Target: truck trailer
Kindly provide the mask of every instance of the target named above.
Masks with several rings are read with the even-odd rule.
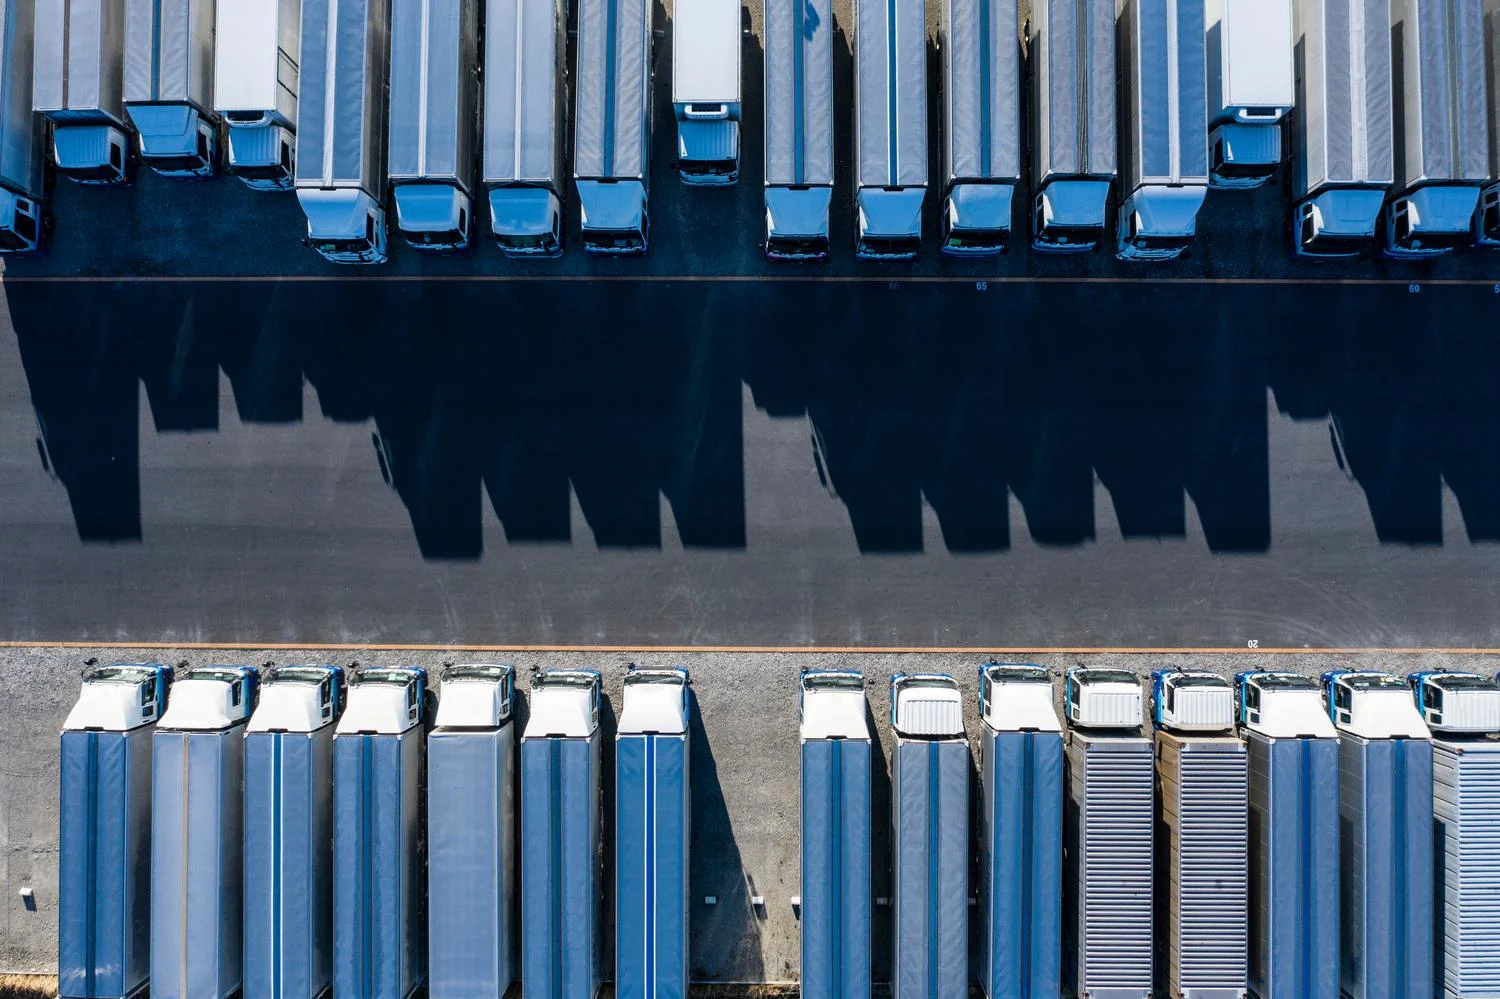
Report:
[[[568,100],[565,86],[567,21],[563,0],[486,0],[485,24],[482,176],[490,208],[490,233],[506,257],[555,257],[563,251],[563,210],[566,182],[563,153]]]
[[[1294,153],[1292,158],[1293,244],[1298,255],[1323,258],[1357,257],[1374,239],[1382,205],[1395,175],[1395,158],[1392,91],[1391,0],[1295,0],[1297,66],[1296,110],[1293,116]]]
[[[160,999],[224,999],[242,991],[242,955],[245,731],[256,701],[257,669],[245,666],[201,666],[184,671],[175,678],[170,702],[153,735],[152,784],[153,827],[151,865],[151,995]]]
[[[1500,878],[1500,838],[1495,835],[1495,802],[1500,799],[1500,741],[1470,737],[1443,736],[1433,739],[1433,802],[1436,868],[1435,873],[1436,982],[1440,999],[1500,999],[1500,944],[1496,941],[1495,927],[1500,925],[1500,897],[1494,887]]]
[[[1021,61],[1016,0],[942,0],[938,39],[942,63],[944,201],[941,218],[941,251],[955,256],[1004,254],[1011,230],[1013,194],[1021,173]]]
[[[801,755],[801,995],[809,999],[865,999],[871,992],[872,836],[872,747],[862,675],[857,672],[811,670],[801,674],[799,702]]]
[[[150,984],[150,937],[152,825],[151,797],[152,739],[157,721],[165,709],[172,670],[160,664],[121,664],[90,667],[83,672],[80,696],[64,722],[60,739],[60,812],[58,870],[58,995],[64,999],[129,999],[147,994]]]
[[[1035,665],[988,663],[980,671],[980,712],[982,721],[980,779],[983,798],[979,818],[979,882],[977,915],[981,921],[979,981],[986,999],[1055,999],[1062,991],[1062,866],[1064,767],[1062,727],[1054,706],[1053,689],[1045,669]]]
[[[0,3],[0,253],[26,253],[40,249],[43,242],[45,182],[40,122],[33,111],[33,73],[35,14],[35,0],[5,0]]]
[[[673,8],[673,66],[672,99],[677,128],[677,168],[684,184],[720,186],[736,183],[739,175],[741,96],[741,8],[739,0],[677,0]]]
[[[474,143],[477,129],[479,0],[390,0],[392,15],[389,94],[388,175],[393,191],[397,230],[413,249],[432,252],[457,251],[469,248],[476,166]]]
[[[1295,103],[1293,0],[1206,0],[1208,110],[1211,186],[1221,188],[1256,188],[1274,176],[1282,160],[1281,123]]]
[[[318,999],[328,994],[333,980],[333,736],[345,696],[343,669],[329,665],[292,665],[270,668],[262,675],[258,702],[246,728],[244,787],[244,999]]]
[[[1209,184],[1207,121],[1205,6],[1202,0],[1122,0],[1119,28],[1122,201],[1117,222],[1117,256],[1123,260],[1175,260],[1193,242],[1197,216]]]
[[[1259,999],[1339,999],[1340,908],[1338,783],[1339,769],[1337,733],[1324,710],[1317,681],[1299,674],[1248,670],[1236,675],[1237,721],[1247,746],[1250,837],[1249,983],[1251,995]]]
[[[124,103],[138,135],[141,159],[163,176],[191,178],[212,177],[217,164],[219,119],[213,108],[215,0],[126,0]]]
[[[914,259],[920,249],[923,207],[928,179],[925,0],[855,0],[853,45],[855,78],[854,140],[856,235],[856,256],[863,259],[888,260]]]
[[[427,741],[428,886],[429,996],[433,999],[502,999],[517,974],[516,880],[517,876],[514,693],[514,668],[508,664],[456,664],[443,670],[436,724]]]
[[[129,182],[134,166],[134,135],[124,108],[125,0],[37,0],[35,14],[33,109],[51,123],[51,156],[58,173],[81,184],[108,186]]]
[[[1115,0],[1036,0],[1031,7],[1029,45],[1032,90],[1030,139],[1033,185],[1032,248],[1045,252],[1085,252],[1095,249],[1104,236],[1111,189],[1118,173],[1117,130]]]
[[[294,185],[295,134],[297,109],[300,14],[301,0],[217,0],[215,19],[214,81],[214,109],[227,126],[227,171],[255,190],[290,190]]]
[[[1476,245],[1491,248],[1500,246],[1500,4],[1493,0],[1486,0],[1484,7],[1484,32],[1486,51],[1486,83],[1488,103],[1487,126],[1489,172],[1486,185],[1482,190],[1474,224]]]
[[[295,164],[295,187],[299,203],[307,219],[307,244],[331,263],[376,264],[386,261],[387,239],[384,200],[386,181],[386,80],[389,61],[389,0],[303,0],[300,25],[299,98],[297,108],[298,153]]]
[[[829,213],[834,177],[832,38],[834,29],[831,0],[765,0],[763,94],[765,119],[764,160],[765,255],[770,259],[794,261],[823,260],[829,256]]]
[[[1385,208],[1385,253],[1396,258],[1432,257],[1470,244],[1480,190],[1489,179],[1483,0],[1391,0],[1391,34],[1400,44],[1399,58],[1393,58],[1395,99],[1401,102],[1402,113],[1395,139],[1395,182]]]
[[[580,202],[582,239],[587,252],[612,255],[644,255],[649,247],[649,168],[652,127],[652,33],[650,0],[579,0],[577,11],[575,140],[573,175]]]

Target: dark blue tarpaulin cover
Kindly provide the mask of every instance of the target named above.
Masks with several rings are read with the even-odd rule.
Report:
[[[152,999],[223,999],[240,989],[242,979],[244,723],[219,731],[169,731],[158,728],[154,735],[152,797],[153,820],[151,933]]]
[[[593,999],[600,985],[599,946],[601,900],[599,810],[600,738],[597,731],[587,739],[548,737],[522,740],[522,955],[523,993],[530,999]]]
[[[420,783],[425,738],[420,726],[398,734],[337,734],[334,741],[335,844],[334,853],[334,993],[361,999],[405,999],[425,981],[426,963],[424,866],[420,842],[421,818]]]
[[[968,935],[969,808],[968,787],[971,758],[966,740],[913,740],[897,738],[893,752],[892,787],[894,817],[894,935],[893,994],[896,999],[949,999],[966,996],[969,982]]]
[[[979,915],[981,920],[980,983],[989,999],[1056,999],[1061,990],[1061,899],[1064,778],[1063,740],[1059,732],[995,732],[987,727],[982,739],[981,780],[983,799],[981,809]]]
[[[514,725],[508,724],[496,729],[434,731],[428,738],[428,831],[429,993],[432,999],[501,999],[512,981],[516,969]]]
[[[817,739],[802,742],[802,882],[801,993],[804,999],[868,999],[871,988],[871,743],[865,740]]]
[[[1250,987],[1258,999],[1339,999],[1339,887],[1338,744],[1334,739],[1269,738],[1252,731],[1245,736],[1249,750],[1251,874],[1250,933]]]
[[[245,791],[245,864],[244,999],[316,999],[332,982],[332,948],[333,726],[309,733],[255,732],[246,736]]]
[[[682,999],[687,995],[689,795],[687,735],[621,735],[616,743],[616,993],[620,999]]]
[[[151,807],[151,725],[124,732],[64,731],[61,736],[59,878],[59,994],[65,999],[121,999],[138,991],[149,982]]]

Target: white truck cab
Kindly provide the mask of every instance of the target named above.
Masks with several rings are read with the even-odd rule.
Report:
[[[1234,691],[1229,681],[1215,674],[1204,672],[1192,672],[1175,669],[1163,669],[1153,672],[1153,723],[1156,728],[1177,732],[1225,732],[1234,727]]]
[[[367,668],[356,672],[350,681],[347,706],[336,727],[336,735],[373,734],[400,734],[420,723],[426,686],[425,670],[415,667]]]
[[[1324,699],[1329,716],[1338,730],[1368,739],[1413,738],[1428,738],[1431,734],[1418,711],[1408,685],[1396,676],[1378,671],[1333,670],[1323,674]]]
[[[1318,683],[1312,678],[1298,673],[1266,671],[1247,671],[1236,675],[1239,704],[1238,722],[1242,727],[1272,738],[1334,738],[1336,732],[1323,706],[1322,694]]]
[[[352,189],[304,189],[297,190],[298,200],[307,218],[307,244],[331,262],[353,264],[379,264],[387,260],[387,236],[384,206],[363,191]]]
[[[590,670],[543,670],[536,674],[531,684],[530,715],[525,733],[525,738],[588,738],[598,729],[600,705],[600,673]]]
[[[1454,671],[1425,671],[1412,674],[1409,679],[1418,710],[1429,729],[1435,733],[1480,735],[1500,732],[1500,683],[1475,673]]]
[[[687,732],[689,675],[686,669],[680,667],[632,669],[623,680],[623,709],[616,729],[620,735],[681,735]]]
[[[964,735],[962,697],[956,681],[946,674],[897,674],[891,678],[890,703],[892,729],[905,737],[925,737],[948,738]]]
[[[511,718],[513,708],[514,668],[511,664],[456,664],[445,669],[441,675],[440,697],[436,718],[436,727],[450,729],[476,728],[481,729],[498,728]]]
[[[1076,726],[1092,728],[1133,729],[1142,726],[1143,699],[1140,680],[1134,673],[1118,669],[1075,667],[1066,673],[1065,710],[1069,722]]]
[[[863,675],[856,671],[816,670],[804,672],[800,679],[800,732],[802,741],[826,739],[869,739]]]
[[[158,727],[162,731],[219,731],[249,720],[255,705],[258,673],[255,667],[216,665],[188,669],[178,675],[173,685],[171,703],[161,716]]]
[[[1061,732],[1062,726],[1056,711],[1052,684],[1045,668],[1030,664],[1006,664],[991,662],[980,669],[980,714],[987,726],[996,731],[1045,732]]]
[[[342,669],[336,666],[312,665],[276,667],[269,669],[261,679],[258,701],[247,728],[247,733],[270,732],[305,733],[314,732],[336,721],[344,699],[344,681]]]
[[[105,666],[95,666],[83,671],[80,696],[64,722],[64,731],[126,731],[156,722],[166,708],[168,687],[173,672],[167,667],[156,664],[119,663]]]

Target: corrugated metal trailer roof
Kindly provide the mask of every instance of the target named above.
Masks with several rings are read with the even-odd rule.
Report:
[[[1403,128],[1396,138],[1397,185],[1402,188],[1426,180],[1483,182],[1489,174],[1484,55],[1483,0],[1391,0],[1392,35],[1400,38],[1401,54],[1398,98],[1404,110]]]
[[[213,105],[214,0],[126,0],[124,99],[132,103],[167,102],[188,102],[206,110]]]
[[[1116,123],[1116,28],[1114,0],[1036,0],[1031,9],[1032,105],[1034,178],[1040,184],[1054,175],[1108,176],[1116,173],[1118,158]]]
[[[478,50],[478,0],[392,0],[389,102],[388,175],[391,180],[407,178],[438,178],[456,181],[467,189],[472,182],[476,117]]]
[[[926,185],[928,169],[925,11],[923,0],[854,0],[855,33],[854,48],[855,76],[855,159],[856,181],[860,187],[898,187]]]
[[[1206,51],[1203,0],[1124,0],[1121,12],[1121,105],[1125,135],[1122,145],[1121,172],[1129,188],[1144,183],[1176,184],[1208,181]]]
[[[651,79],[651,0],[579,0],[577,18],[575,144],[574,175],[586,179],[644,179],[649,162]]]
[[[1500,920],[1500,806],[1500,743],[1493,740],[1460,741],[1443,739],[1433,741],[1433,798],[1435,825],[1435,857],[1439,858],[1436,922],[1438,940],[1436,977],[1445,999],[1495,999],[1500,996],[1500,951],[1496,934]]]
[[[969,772],[973,762],[966,738],[930,739],[907,738],[895,735],[891,764],[893,907],[892,991],[898,999],[966,995],[969,981]]]
[[[560,183],[562,172],[561,134],[565,131],[563,119],[566,99],[564,83],[566,32],[562,0],[486,0],[484,72],[483,179],[487,184],[530,183]]]
[[[1302,139],[1296,170],[1305,173],[1304,191],[1313,191],[1326,184],[1361,184],[1388,185],[1395,179],[1390,28],[1390,0],[1296,0],[1296,43],[1303,65],[1299,74],[1295,116]]]
[[[124,0],[37,0],[33,92],[34,109],[43,113],[65,111],[97,111],[123,128]],[[77,120],[87,121],[86,114]]]
[[[35,0],[0,0],[0,177],[30,193],[41,193],[43,181],[39,124],[32,107],[35,14]]]
[[[1015,180],[1021,171],[1021,119],[1020,55],[1017,0],[941,0],[944,61],[944,156],[946,179]]]
[[[304,0],[302,8],[296,167],[296,182],[302,187],[383,186],[385,127],[385,78],[388,61],[389,0]]]
[[[832,42],[834,25],[831,0],[764,0],[765,184],[830,186],[834,183]]]

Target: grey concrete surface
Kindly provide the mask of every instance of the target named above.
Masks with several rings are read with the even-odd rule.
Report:
[[[977,669],[987,658],[979,655],[867,654],[833,657],[792,652],[763,655],[695,653],[671,656],[644,652],[611,654],[537,653],[512,657],[526,690],[532,667],[597,668],[604,674],[607,699],[618,707],[627,664],[682,664],[691,670],[696,707],[692,736],[691,973],[694,980],[720,982],[795,982],[799,961],[799,925],[789,899],[800,894],[797,675],[804,668],[836,666],[862,669],[868,680],[868,703],[885,765],[875,766],[875,897],[890,896],[885,818],[889,810],[888,680],[894,672],[948,672],[962,683],[970,740],[977,754]],[[77,694],[78,674],[88,658],[111,661],[286,663],[329,661],[325,652],[222,650],[8,649],[0,659],[0,702],[6,705],[7,724],[0,728],[0,949],[0,971],[54,972],[56,947],[58,730]],[[1154,655],[1032,656],[1057,676],[1076,663],[1133,669],[1145,675],[1158,666],[1180,665],[1228,674],[1250,668],[1293,669],[1311,674],[1343,664],[1402,672],[1441,667],[1493,673],[1500,665],[1498,656],[1382,655]],[[344,654],[339,663],[423,665],[435,673],[445,662],[485,660],[464,651],[414,654],[370,650]],[[888,908],[876,907],[875,979],[886,980]],[[32,887],[37,905],[29,911],[18,896],[22,887]],[[613,712],[605,711],[606,738],[613,739]],[[749,905],[756,894],[767,900],[763,911]],[[612,758],[606,750],[605,773],[612,773]],[[708,895],[718,896],[717,906],[703,904]]]

